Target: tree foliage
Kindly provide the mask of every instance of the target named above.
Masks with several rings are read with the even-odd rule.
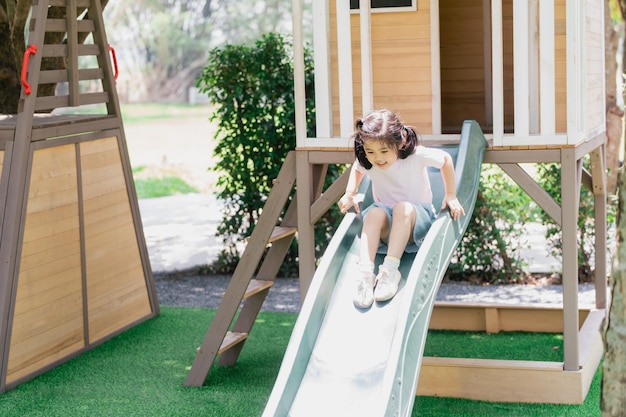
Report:
[[[485,164],[481,174],[481,182],[471,220],[457,250],[456,261],[451,263],[448,270],[448,278],[454,280],[464,280],[493,283],[514,282],[524,277],[524,262],[521,258],[519,250],[523,245],[522,241],[524,223],[535,220],[536,208],[530,197],[519,189],[497,166]]]
[[[118,50],[122,77],[128,84],[121,82],[122,95],[132,101],[173,99],[186,100],[186,89],[193,84],[206,60],[206,56],[211,44],[216,24],[214,15],[217,2],[209,0],[141,0],[130,2],[119,0],[112,0],[105,13],[109,42]]]
[[[227,43],[253,45],[262,33],[288,33],[290,29],[291,0],[268,0],[262,1],[244,0],[235,2],[223,0],[142,0],[131,2],[120,0],[112,0],[105,13],[109,42],[117,48],[121,69],[121,79],[118,85],[122,97],[130,101],[159,100],[186,101],[188,88],[193,86],[207,60],[208,51]]]
[[[227,44],[210,52],[208,62],[199,78],[198,87],[216,107],[210,119],[217,122],[217,145],[213,153],[218,161],[213,169],[222,173],[218,180],[218,197],[225,202],[222,221],[218,227],[218,234],[223,238],[225,246],[218,261],[220,268],[227,270],[235,265],[239,258],[239,245],[252,231],[287,153],[295,148],[295,117],[293,68],[290,44],[280,34],[266,34],[252,46]],[[305,58],[308,126],[314,126],[313,75],[313,65],[311,53],[307,49]],[[290,258],[295,259],[293,252]]]
[[[577,226],[578,266],[578,276],[579,282],[590,282],[595,280],[595,272],[591,267],[594,248],[595,230],[594,214],[595,210],[594,195],[587,187],[581,187],[580,192]],[[561,205],[561,171],[558,164],[538,164],[538,172],[540,176],[539,183],[552,197],[557,203]],[[546,236],[551,247],[551,252],[553,256],[562,258],[562,230],[543,210],[540,215],[543,223],[547,225]],[[607,217],[609,226],[614,223],[615,215],[615,208],[614,204],[608,204]],[[589,168],[589,159],[587,156],[583,161],[583,167]]]

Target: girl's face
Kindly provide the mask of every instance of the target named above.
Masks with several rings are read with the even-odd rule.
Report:
[[[367,159],[374,165],[383,170],[392,165],[398,158],[396,150],[385,143],[377,140],[370,140],[365,142],[364,143],[364,148]]]

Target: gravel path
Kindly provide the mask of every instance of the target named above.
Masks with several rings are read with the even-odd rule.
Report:
[[[501,285],[483,286],[454,283],[443,283],[437,295],[437,301],[453,301],[457,302],[517,305],[523,304],[552,305],[558,306],[562,305],[562,287],[558,285]],[[159,303],[166,306],[198,307],[211,308],[217,308],[231,276],[210,276],[179,273],[177,274],[155,274],[155,282]],[[298,312],[300,307],[298,278],[279,278],[270,290],[262,308],[265,311],[289,312],[293,313]],[[579,305],[583,307],[592,308],[595,302],[595,292],[593,284],[580,284],[579,289]]]

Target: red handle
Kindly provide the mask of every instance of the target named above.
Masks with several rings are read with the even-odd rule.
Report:
[[[110,44],[108,47],[112,57],[114,68],[114,79],[117,80],[119,74],[117,60],[115,50]]]
[[[31,93],[31,86],[27,80],[27,72],[29,60],[30,55],[36,54],[37,50],[37,45],[31,44],[26,50],[24,54],[22,66],[21,81],[24,88],[24,93],[28,95]]]

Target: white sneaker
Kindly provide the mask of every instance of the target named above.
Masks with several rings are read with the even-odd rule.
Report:
[[[381,265],[379,268],[379,272],[376,278],[375,300],[380,302],[389,300],[394,297],[398,290],[398,286],[401,279],[401,273],[396,269],[392,269]]]
[[[356,290],[355,295],[353,301],[355,306],[359,308],[369,308],[373,304],[374,300],[374,283],[376,278],[374,274],[370,272],[361,272],[361,275],[357,281]]]

